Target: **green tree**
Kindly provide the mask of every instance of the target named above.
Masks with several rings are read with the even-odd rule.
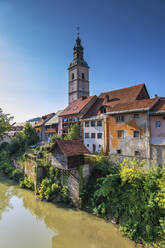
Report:
[[[80,125],[78,124],[74,124],[71,128],[69,132],[65,137],[64,140],[77,140],[81,138],[80,133]]]
[[[9,146],[9,151],[11,156],[15,154],[19,154],[25,151],[27,147],[25,136],[24,132],[22,131],[18,131],[16,134],[16,135],[13,139],[11,144]]]
[[[0,109],[0,139],[2,139],[4,135],[5,132],[10,131],[11,127],[10,121],[14,118],[12,117],[8,114],[4,114],[1,108]]]
[[[34,128],[28,123],[26,123],[25,127],[23,132],[24,134],[25,139],[28,146],[33,145],[35,145],[38,141],[38,137],[36,132]]]
[[[28,123],[27,123],[23,131],[18,131],[13,139],[12,143],[9,145],[9,149],[10,155],[18,155],[24,152],[28,147],[37,143],[38,139],[35,129]]]

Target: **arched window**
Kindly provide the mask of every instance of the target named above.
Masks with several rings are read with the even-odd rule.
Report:
[[[72,81],[74,78],[74,73],[72,73]]]
[[[83,72],[82,75],[82,79],[85,79],[85,76]]]

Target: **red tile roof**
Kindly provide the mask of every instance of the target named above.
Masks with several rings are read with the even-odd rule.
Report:
[[[54,151],[56,148],[56,146],[59,146],[60,149],[63,154],[68,157],[73,156],[86,154],[90,154],[89,153],[88,149],[84,146],[83,142],[79,140],[57,140],[51,149],[50,152]]]
[[[81,97],[81,98],[78,99],[73,102],[66,108],[64,110],[59,116],[65,116],[75,114],[79,114],[92,99],[96,98],[96,96],[90,96],[86,98],[85,99]]]
[[[152,113],[158,114],[159,113],[165,112],[165,98],[161,97],[157,99],[159,100],[158,101],[150,111]]]
[[[135,111],[145,111],[143,110],[147,111],[148,110],[156,103],[158,99],[157,98],[153,98],[151,99],[137,100],[133,102],[123,103],[116,104],[115,106],[110,109],[109,113],[113,113]]]
[[[35,123],[35,127],[39,127],[43,125],[44,123],[55,115],[55,113],[51,113],[49,114],[48,114],[44,116],[42,116],[42,117],[39,121]]]
[[[103,103],[104,99],[102,98],[97,98],[96,102],[95,102],[89,110],[83,117],[83,119],[92,117],[93,116],[97,116],[98,113]]]
[[[123,102],[128,102],[126,101],[132,102],[136,100],[137,100],[138,97],[143,88],[144,88],[149,98],[149,96],[145,85],[144,83],[142,84],[136,85],[129,87],[120,89],[107,92],[101,93],[99,97],[102,98],[104,98],[104,103],[107,105],[114,106],[118,101]],[[106,101],[106,98],[108,98],[108,101]]]

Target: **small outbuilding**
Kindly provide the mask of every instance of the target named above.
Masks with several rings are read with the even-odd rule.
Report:
[[[89,164],[85,164],[84,154],[89,154],[89,153],[88,149],[84,146],[83,142],[79,140],[57,140],[53,146],[52,147],[50,151],[52,153],[51,160],[51,164],[59,170],[61,177],[61,182],[63,185],[67,185],[69,189],[70,196],[75,206],[80,206],[80,201],[79,196],[84,183],[85,185],[88,181],[89,175],[90,173]]]
[[[87,148],[86,148],[81,140],[57,140],[50,150],[51,153],[52,151],[52,165],[60,169],[68,170],[71,169],[75,169],[79,167],[77,166],[84,165],[84,154],[89,154],[89,152]]]

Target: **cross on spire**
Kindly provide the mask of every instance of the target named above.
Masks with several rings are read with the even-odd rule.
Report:
[[[77,36],[79,39],[79,34],[80,28],[78,23],[76,30],[77,28]]]

